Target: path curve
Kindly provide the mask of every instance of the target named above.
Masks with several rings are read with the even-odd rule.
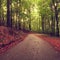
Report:
[[[27,36],[25,40],[24,40],[20,43],[11,49],[9,50],[5,53],[1,55],[0,56],[0,60],[60,60],[60,53],[54,50],[54,48],[48,43],[41,39],[37,37],[32,34],[31,34]]]

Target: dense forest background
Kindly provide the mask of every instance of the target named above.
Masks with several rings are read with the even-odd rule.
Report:
[[[60,0],[0,0],[0,26],[3,26],[1,25],[5,26],[18,29],[19,30],[24,30],[37,32],[42,33],[50,34],[51,35],[58,36],[59,38],[60,32]]]

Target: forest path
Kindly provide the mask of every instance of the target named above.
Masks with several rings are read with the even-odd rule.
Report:
[[[0,60],[60,60],[60,53],[55,50],[54,49],[50,44],[43,40],[37,37],[33,34],[29,34],[25,39],[25,41],[24,39],[21,43],[17,44],[17,45],[6,52],[4,54],[0,55]]]

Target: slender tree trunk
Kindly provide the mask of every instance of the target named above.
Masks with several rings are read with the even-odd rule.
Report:
[[[29,20],[29,30],[31,30],[31,20]]]
[[[39,19],[39,33],[40,31],[40,17]]]
[[[23,18],[23,31],[25,31],[25,22]]]
[[[16,22],[15,26],[16,30],[18,28],[17,25],[18,24],[17,17],[17,11],[16,14],[16,20],[15,24]]]
[[[31,32],[31,20],[30,9],[28,10],[29,16],[29,29]]]
[[[11,17],[11,28],[13,24],[12,21],[12,0],[11,1],[11,13],[10,11]]]
[[[0,26],[1,24],[1,0],[0,1]]]
[[[44,17],[42,17],[42,33],[44,33]]]
[[[18,4],[19,5],[18,8],[18,20],[19,18],[18,22],[19,30],[21,30],[21,15],[20,14],[22,10],[22,7],[21,0],[17,0],[19,1]]]
[[[55,6],[55,13],[56,25],[56,36],[59,37],[59,28],[58,23],[59,25],[58,13],[57,6]]]
[[[51,37],[53,35],[54,37],[55,33],[55,22],[54,15],[53,14],[54,10],[52,6],[54,6],[54,0],[52,0],[52,3],[50,3],[51,13],[52,13],[51,16],[51,21],[52,19],[51,24]]]
[[[52,29],[51,34],[51,35],[55,35],[55,20],[53,15],[51,15],[52,22],[51,25],[51,31]]]
[[[7,27],[11,27],[12,26],[11,15],[11,0],[7,0]]]

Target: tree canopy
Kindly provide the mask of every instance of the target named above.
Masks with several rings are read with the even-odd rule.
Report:
[[[19,29],[25,30],[38,32],[43,33],[45,33],[58,36],[60,35],[60,26],[59,28],[60,24],[60,0],[2,0],[4,1],[0,0],[0,25],[2,25],[14,28]]]

